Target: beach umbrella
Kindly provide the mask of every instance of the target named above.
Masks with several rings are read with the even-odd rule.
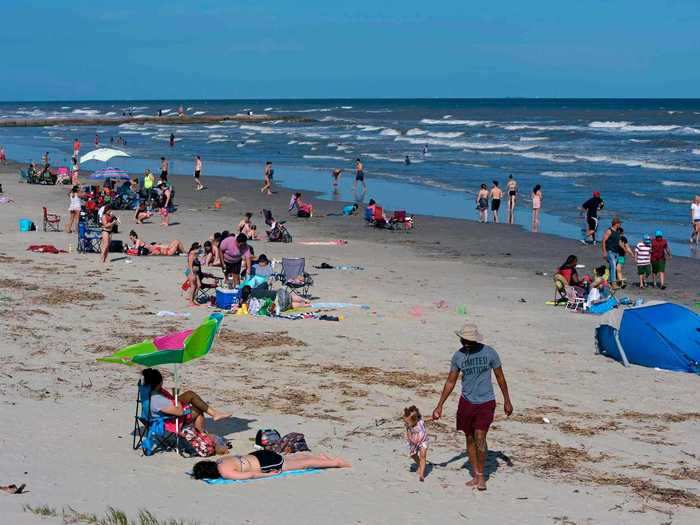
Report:
[[[130,178],[129,174],[125,171],[121,169],[112,167],[107,167],[96,170],[91,176],[90,179],[124,179],[129,180]]]
[[[129,154],[121,150],[110,148],[100,148],[87,153],[80,158],[80,164],[91,160],[95,160],[103,162],[106,162],[115,157],[123,156],[125,157],[129,157]]]
[[[96,359],[101,362],[117,363],[133,366],[140,365],[146,367],[152,367],[164,365],[172,365],[175,384],[175,402],[177,403],[180,388],[179,365],[186,363],[204,356],[211,350],[223,319],[223,313],[212,313],[196,328],[167,334],[122,348],[110,356]],[[176,418],[176,435],[179,435],[179,420]],[[179,439],[176,446],[179,453]]]

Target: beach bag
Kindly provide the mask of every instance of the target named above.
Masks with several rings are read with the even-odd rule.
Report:
[[[25,218],[19,220],[19,231],[22,232],[36,231],[36,227],[34,223],[30,220]]]
[[[205,433],[199,431],[192,426],[188,426],[182,430],[181,435],[188,443],[199,457],[209,457],[215,455],[216,446],[213,438]]]
[[[304,434],[292,432],[294,433],[289,433],[282,437],[280,441],[272,445],[269,449],[280,454],[292,454],[300,452],[309,452],[310,450],[306,442]]]
[[[124,248],[123,241],[121,240],[111,240],[109,247],[109,252],[112,253],[122,253],[124,252]]]
[[[263,449],[267,449],[272,446],[273,446],[281,441],[281,437],[278,431],[274,429],[259,429],[256,434],[255,441],[256,447]]]

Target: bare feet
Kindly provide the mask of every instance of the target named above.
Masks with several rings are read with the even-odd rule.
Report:
[[[477,479],[476,477],[477,483],[476,488],[480,491],[486,491],[487,489],[485,478],[483,474],[477,475]]]
[[[232,414],[228,414],[217,411],[212,409],[210,415],[213,420],[213,421],[217,421],[228,418],[232,416]]]
[[[471,480],[465,483],[466,486],[473,487],[477,486],[478,482],[476,478],[472,478]]]

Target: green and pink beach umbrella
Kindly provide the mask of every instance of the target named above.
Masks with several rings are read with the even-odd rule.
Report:
[[[209,353],[219,332],[223,317],[222,313],[212,313],[196,328],[167,334],[122,348],[109,357],[99,358],[97,361],[124,364],[132,366],[140,365],[146,367],[153,367],[165,365],[172,365],[175,385],[175,398],[176,404],[180,386],[178,366],[201,357]],[[176,434],[178,431],[178,422],[176,418]]]

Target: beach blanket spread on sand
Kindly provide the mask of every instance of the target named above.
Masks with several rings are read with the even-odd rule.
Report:
[[[310,469],[306,470],[300,470],[284,471],[278,474],[269,477],[248,479],[244,480],[233,480],[220,478],[216,479],[203,479],[204,482],[211,485],[223,485],[245,483],[268,479],[273,479],[310,474],[320,473],[323,469]]]

